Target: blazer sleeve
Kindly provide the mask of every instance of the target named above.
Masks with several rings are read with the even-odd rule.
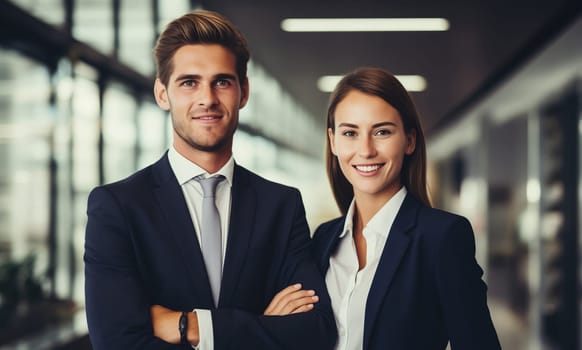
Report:
[[[319,301],[311,311],[287,316],[267,316],[253,314],[239,310],[229,309],[212,310],[215,350],[247,348],[252,349],[311,349],[316,350],[333,349],[337,338],[337,332],[330,300],[324,280],[312,259],[309,229],[305,217],[305,212],[299,192],[295,190],[293,200],[291,204],[293,219],[283,265],[278,277],[278,284],[281,288],[297,282],[302,283],[304,289],[314,289],[319,297]]]
[[[457,217],[450,226],[444,230],[444,236],[438,247],[436,262],[436,273],[438,293],[452,350],[476,350],[480,349],[487,350],[501,349],[499,341],[491,319],[487,303],[487,287],[481,278],[483,273],[475,259],[475,246],[474,235],[470,224],[465,218]]]
[[[152,322],[150,316],[150,299],[137,268],[136,257],[125,220],[122,206],[113,194],[104,186],[91,191],[88,201],[88,220],[86,230],[84,259],[85,263],[85,287],[87,319],[93,350],[103,350],[154,349],[158,350],[187,349],[187,347],[165,343],[153,335]]]

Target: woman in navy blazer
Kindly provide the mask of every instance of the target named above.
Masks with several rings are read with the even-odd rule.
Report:
[[[486,286],[481,277],[483,272],[475,260],[475,244],[471,224],[463,217],[432,208],[427,194],[426,177],[426,146],[418,115],[411,99],[404,88],[393,75],[377,68],[360,68],[344,77],[333,92],[327,114],[327,169],[334,196],[343,216],[321,225],[314,234],[314,249],[319,266],[325,276],[339,332],[338,349],[391,349],[422,350],[445,349],[449,341],[452,349],[501,349],[487,306]]]

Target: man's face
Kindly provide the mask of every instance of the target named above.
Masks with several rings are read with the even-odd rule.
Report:
[[[237,127],[239,109],[245,106],[248,99],[248,81],[240,82],[236,72],[236,58],[228,49],[216,44],[196,44],[183,46],[175,52],[173,59],[173,71],[166,86],[158,79],[155,84],[155,96],[158,104],[162,109],[171,111],[172,122],[174,131],[174,145],[179,152],[183,154],[200,151],[220,154],[229,157],[231,153],[233,135]]]

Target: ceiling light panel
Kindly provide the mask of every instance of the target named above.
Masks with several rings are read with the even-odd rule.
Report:
[[[281,21],[281,29],[288,32],[372,32],[395,31],[447,31],[450,26],[448,20],[443,18],[288,18]]]
[[[421,92],[425,90],[427,86],[426,79],[419,75],[396,75],[396,77],[401,83],[407,91],[412,92]],[[326,76],[323,76],[318,79],[317,86],[320,91],[328,93],[333,91],[337,84],[343,76],[341,75],[330,75]]]

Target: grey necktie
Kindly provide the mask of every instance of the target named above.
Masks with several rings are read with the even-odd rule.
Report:
[[[219,182],[223,180],[223,176],[220,175],[208,178],[203,178],[197,177],[194,179],[201,184],[203,191],[202,216],[201,219],[201,237],[202,253],[210,283],[215,306],[218,306],[222,271],[222,253],[220,217],[215,202],[215,198],[216,188]]]

